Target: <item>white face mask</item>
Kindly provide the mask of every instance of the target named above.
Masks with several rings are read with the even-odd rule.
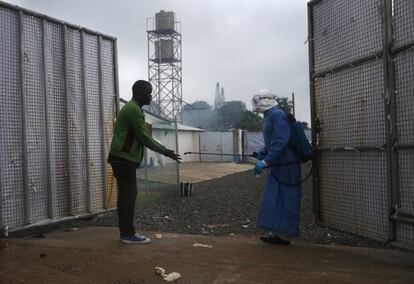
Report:
[[[276,95],[273,94],[271,90],[267,89],[263,89],[256,92],[252,99],[253,111],[256,112],[263,113],[273,107],[277,106]]]

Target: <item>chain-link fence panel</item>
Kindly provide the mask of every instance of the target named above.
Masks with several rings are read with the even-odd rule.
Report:
[[[395,74],[396,121],[398,136],[397,142],[398,146],[398,185],[397,216],[404,216],[403,219],[396,218],[396,242],[405,247],[414,248],[414,92],[414,28],[414,2],[406,0],[395,0],[393,3],[393,18],[392,22],[393,32],[393,48],[399,52],[392,55],[393,59]],[[411,220],[411,222],[406,221]]]
[[[84,50],[85,58],[85,78],[86,90],[88,102],[88,111],[89,149],[90,155],[89,159],[90,173],[90,185],[92,210],[95,211],[102,208],[103,201],[102,188],[103,184],[102,169],[102,158],[101,145],[103,138],[102,128],[100,116],[100,88],[99,84],[100,80],[99,76],[98,55],[98,39],[95,35],[85,34]]]
[[[399,158],[399,177],[400,193],[399,191],[401,205],[401,209],[414,213],[414,149],[401,149],[398,154]]]
[[[64,217],[75,215],[81,215],[107,208],[105,185],[112,176],[105,162],[112,133],[112,127],[116,111],[117,85],[114,39],[100,34],[4,3],[0,3],[0,86],[1,90],[0,103],[2,107],[0,114],[0,142],[2,146],[0,150],[0,229],[6,226],[13,230],[29,224],[59,220]],[[107,127],[103,135],[103,120]],[[88,188],[92,188],[91,195]]]
[[[114,120],[114,113],[116,113],[116,89],[114,61],[114,46],[112,41],[103,39],[101,49],[102,86],[104,111],[103,110],[104,120],[104,134],[105,156],[106,158],[109,153],[112,135]],[[106,166],[107,202],[109,208],[116,207],[117,194],[116,183],[110,164],[105,163]]]
[[[49,108],[51,151],[52,166],[51,166],[53,174],[52,177],[53,191],[54,215],[57,217],[63,217],[68,215],[68,180],[66,132],[66,119],[65,84],[63,38],[63,27],[59,24],[48,22],[46,24],[46,45],[47,53],[46,57],[47,79],[48,83],[47,94],[50,108]]]
[[[46,114],[45,107],[44,94],[45,90],[44,85],[43,50],[42,42],[43,40],[43,27],[41,19],[32,17],[28,15],[24,15],[23,20],[24,24],[23,29],[24,40],[23,44],[24,52],[24,72],[25,92],[24,97],[26,105],[26,126],[28,154],[28,169],[29,183],[27,186],[30,211],[30,222],[46,219],[48,216],[48,187],[47,174],[48,165],[46,143],[46,131],[45,120]]]
[[[386,241],[388,229],[387,206],[386,173],[386,160],[384,152],[371,151],[367,152],[347,151],[336,152],[324,151],[319,154],[320,161],[319,166],[320,177],[319,186],[321,208],[320,209],[321,218],[322,222],[343,230],[382,241]]]
[[[13,227],[24,223],[24,203],[23,180],[22,133],[21,85],[20,66],[20,43],[19,16],[17,12],[6,8],[0,7],[0,48],[2,52],[0,54],[0,88],[1,92],[0,101],[1,108],[0,117],[0,172],[1,176],[0,181],[1,207],[0,205],[2,219],[1,223],[5,226]]]
[[[316,73],[334,68],[343,64],[350,63],[367,56],[374,55],[382,50],[382,10],[381,1],[377,0],[367,0],[363,1],[357,0],[333,0],[329,1],[321,1],[312,7],[313,11],[313,38],[309,39],[313,42],[314,48],[314,68]]]
[[[314,133],[320,151],[317,158],[318,164],[318,174],[319,210],[323,222],[348,231],[382,241],[394,241],[395,246],[413,247],[414,241],[414,165],[414,114],[414,101],[412,91],[414,87],[414,50],[414,2],[405,0],[344,1],[332,0],[330,1],[314,1],[309,5],[310,25],[310,59],[312,84],[311,89],[313,101],[313,120],[321,123],[320,133]],[[349,152],[350,148],[359,152]],[[390,219],[395,226],[390,226]]]
[[[138,188],[141,190],[155,190],[153,194],[160,194],[156,192],[158,189],[161,193],[164,189],[169,190],[173,190],[177,189],[178,194],[178,188],[177,184],[178,180],[178,168],[176,162],[169,158],[159,153],[149,150],[151,149],[144,148],[145,155],[138,170]],[[167,148],[176,151],[177,133],[172,125],[167,125],[165,129],[152,129],[152,137]]]
[[[393,31],[394,47],[400,47],[404,45],[410,44],[414,44],[414,1],[410,0],[393,0],[393,10],[394,14],[393,19]]]
[[[399,142],[406,143],[414,143],[414,96],[413,92],[414,88],[414,49],[410,49],[396,55],[394,60],[395,68],[396,101],[397,107],[397,122]]]
[[[394,62],[395,62],[395,75],[397,115],[398,143],[414,144],[414,96],[413,92],[414,88],[414,49],[410,49],[396,55]],[[414,213],[414,153],[412,148],[410,149],[401,149],[398,154],[399,158],[400,197],[402,209],[408,210]]]
[[[67,33],[67,74],[69,113],[68,117],[70,121],[69,135],[70,149],[69,163],[70,165],[71,177],[72,207],[73,214],[79,214],[87,211],[87,191],[88,187],[87,180],[87,172],[86,168],[87,164],[85,137],[85,103],[83,93],[83,77],[81,33],[77,30],[68,28]]]
[[[397,223],[396,226],[396,239],[395,241],[399,243],[404,245],[405,247],[409,247],[413,248],[414,246],[414,232],[413,225],[411,224],[401,223]]]
[[[315,90],[316,112],[317,116],[321,123],[321,130],[319,144],[320,146],[353,145],[362,145],[366,144],[377,145],[382,145],[385,143],[384,108],[383,69],[381,60],[373,60],[364,64],[342,70],[333,74],[329,74],[322,78],[318,78],[315,82]]]

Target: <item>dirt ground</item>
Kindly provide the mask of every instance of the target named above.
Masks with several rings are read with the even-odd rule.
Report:
[[[166,269],[167,273],[175,271],[181,273],[183,277],[176,283],[410,283],[414,283],[414,254],[384,249],[384,245],[365,238],[318,226],[312,208],[311,180],[307,180],[303,185],[301,217],[301,237],[294,240],[291,246],[281,247],[262,243],[259,239],[261,232],[254,227],[260,202],[265,177],[254,178],[251,165],[221,164],[208,163],[183,166],[184,173],[194,178],[194,195],[189,197],[181,197],[176,186],[143,190],[143,185],[139,181],[139,193],[136,210],[136,226],[140,233],[146,234],[154,240],[149,246],[123,246],[118,240],[117,220],[116,211],[90,218],[75,220],[45,227],[38,227],[11,234],[11,238],[0,241],[0,283],[129,283],[167,283],[154,273],[155,267],[160,266]],[[193,248],[194,243],[209,244],[213,248]],[[305,164],[302,170],[304,176],[309,172],[309,165]],[[155,233],[162,233],[162,239],[154,239]]]
[[[162,239],[154,239],[154,232],[144,232],[154,240],[148,245],[123,245],[117,240],[118,232],[116,228],[102,227],[91,227],[48,234],[43,238],[12,239],[2,243],[0,251],[0,283],[112,283],[116,284],[167,283],[155,273],[155,266],[163,267],[167,273],[178,272],[183,276],[175,283],[217,283],[285,283],[351,283],[355,284],[384,283],[414,283],[414,258],[412,254],[389,250],[295,243],[290,246],[277,246],[259,242],[256,235],[240,235],[223,237],[177,234],[163,234]],[[210,248],[192,247],[196,243],[210,245]]]

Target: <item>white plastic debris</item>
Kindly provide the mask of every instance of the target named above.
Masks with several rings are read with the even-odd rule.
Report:
[[[211,245],[203,244],[199,243],[195,243],[191,246],[196,247],[209,248],[213,248],[213,246]]]
[[[164,280],[168,282],[176,281],[177,279],[181,278],[181,274],[177,272],[173,272],[163,277]]]
[[[155,267],[155,272],[156,274],[161,276],[162,277],[166,276],[165,275],[165,269],[161,267]]]
[[[165,274],[165,269],[161,267],[155,267],[155,273],[161,277],[167,282],[170,282],[175,281],[180,278],[183,276],[180,273],[176,272],[172,272],[168,274]]]
[[[155,235],[155,239],[161,239],[162,238],[162,234],[156,233]]]

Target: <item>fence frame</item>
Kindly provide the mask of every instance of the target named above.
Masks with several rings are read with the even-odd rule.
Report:
[[[114,110],[113,123],[119,110],[119,75],[117,52],[117,41],[114,37],[42,14],[24,8],[0,1],[0,8],[16,13],[17,21],[17,29],[18,75],[20,79],[19,86],[19,103],[22,109],[21,120],[22,153],[23,203],[24,208],[22,217],[24,221],[11,228],[4,220],[3,208],[2,178],[1,174],[2,170],[0,166],[0,232],[7,226],[6,231],[15,231],[36,226],[54,223],[76,218],[98,214],[113,210],[113,208],[108,208],[107,195],[106,150],[105,143],[111,142],[102,140],[101,146],[102,156],[102,186],[103,202],[102,207],[92,213],[90,179],[90,160],[89,129],[87,121],[88,110],[85,67],[85,35],[89,34],[97,37],[98,41],[99,92],[100,132],[103,138],[104,130],[104,92],[102,82],[102,41],[106,40],[111,42],[113,49],[111,53],[114,79],[113,93],[110,94],[114,96]],[[46,207],[46,219],[38,220],[32,220],[31,203],[29,192],[29,158],[27,120],[27,93],[25,75],[26,66],[24,45],[25,37],[25,25],[24,18],[30,16],[37,18],[40,24],[41,60],[41,69],[43,73],[40,80],[45,92],[39,97],[45,110],[44,120],[45,126],[45,141],[47,185],[45,203]],[[54,183],[52,178],[53,170],[53,165],[51,153],[50,112],[50,104],[49,100],[50,86],[47,72],[49,64],[47,58],[49,50],[47,43],[47,31],[46,27],[48,23],[60,25],[62,32],[62,46],[63,92],[66,130],[64,134],[65,143],[67,144],[65,153],[68,179],[67,184],[67,216],[56,218],[54,194]],[[69,114],[70,110],[69,99],[70,94],[68,80],[68,28],[80,33],[80,43],[81,81],[85,120],[83,125],[85,132],[85,142],[86,166],[86,186],[85,193],[86,211],[74,216],[72,201],[71,167],[69,158],[71,154],[70,139],[70,125]]]
[[[316,72],[315,67],[314,24],[314,18],[313,7],[322,1],[320,0],[313,0],[308,2],[308,41],[309,63],[310,100],[312,132],[312,143],[318,154],[322,151],[346,150],[347,146],[367,150],[374,150],[379,147],[375,145],[344,145],[332,147],[329,146],[319,147],[319,124],[317,119],[315,91],[315,79],[329,73],[334,73],[346,68],[364,63],[372,59],[377,58],[382,60],[384,73],[384,89],[385,95],[384,99],[385,111],[384,115],[385,132],[386,172],[387,207],[388,225],[388,242],[395,246],[413,250],[414,248],[407,248],[406,246],[396,243],[396,224],[399,222],[414,224],[414,214],[400,209],[401,207],[398,149],[410,149],[414,148],[414,143],[398,143],[397,114],[396,83],[394,58],[397,54],[410,48],[414,47],[414,40],[397,47],[394,46],[393,37],[393,0],[382,0],[382,34],[383,46],[381,52],[369,55],[358,59],[350,63],[342,64],[333,68]],[[313,181],[314,211],[319,223],[322,223],[321,218],[321,213],[319,175],[319,156],[317,153],[313,160]]]

